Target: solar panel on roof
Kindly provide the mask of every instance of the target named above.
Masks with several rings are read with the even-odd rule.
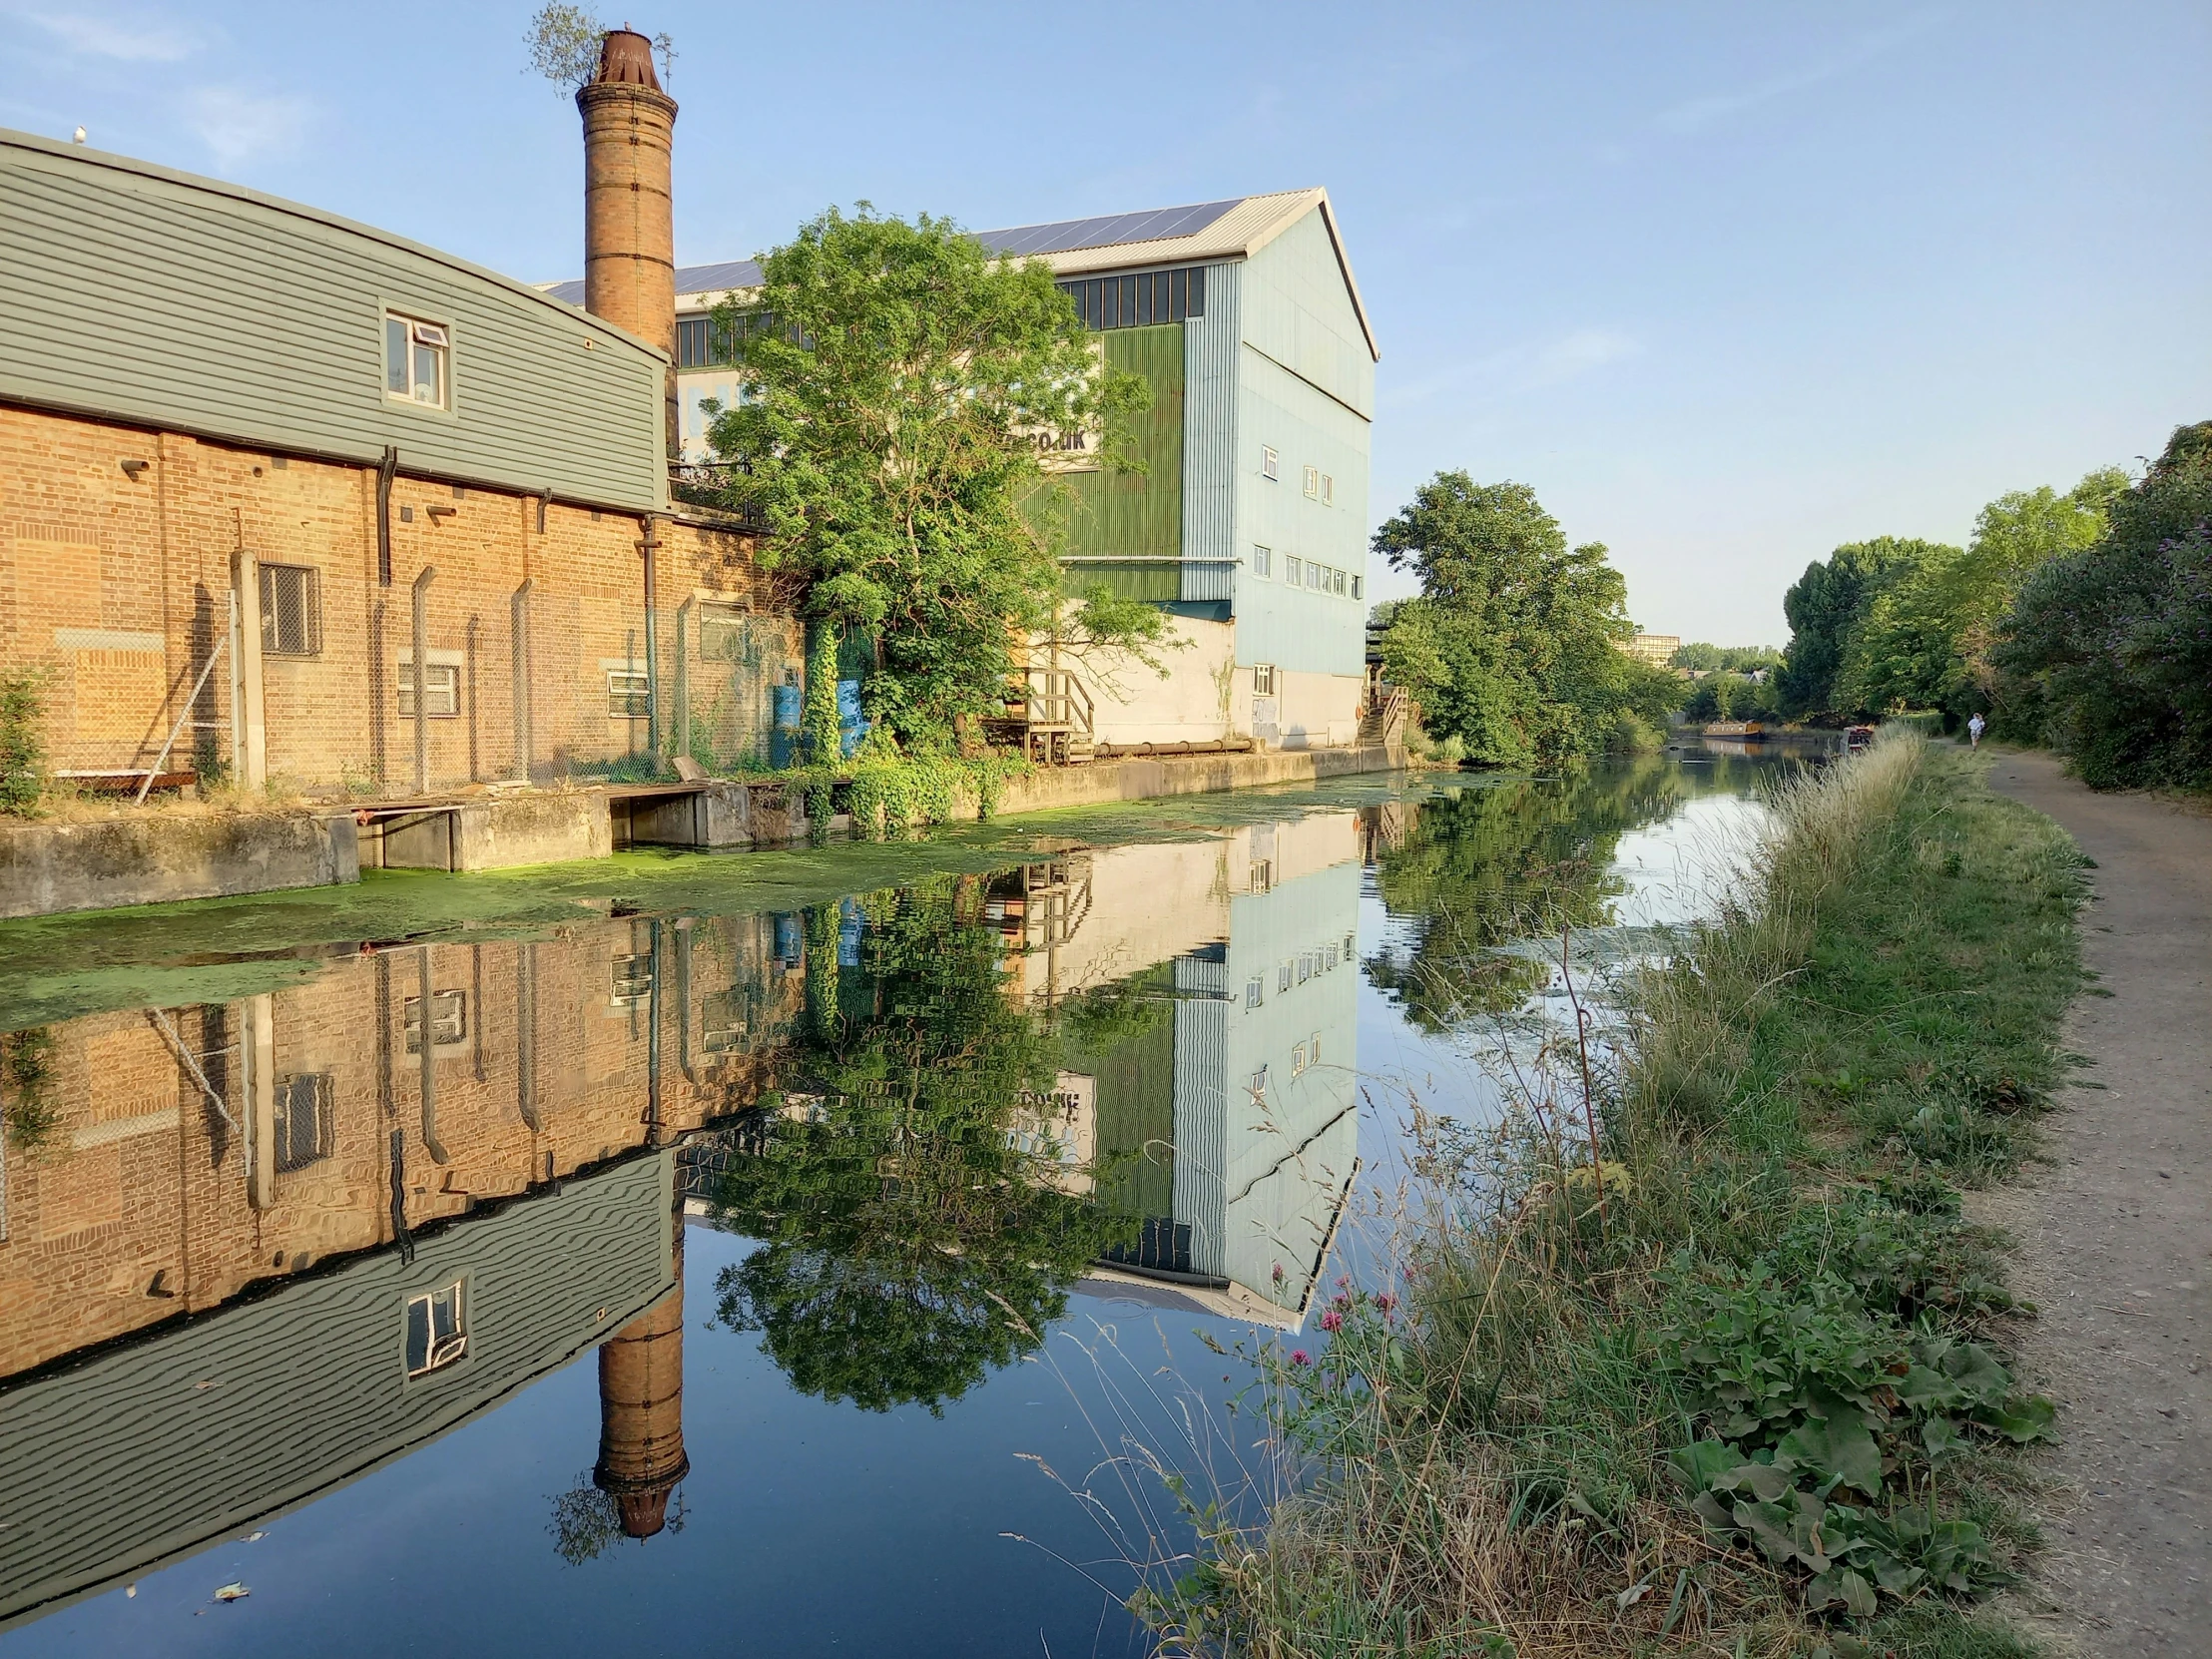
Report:
[[[1197,236],[1246,199],[1239,199],[977,233],[977,240],[993,253],[1023,257]]]

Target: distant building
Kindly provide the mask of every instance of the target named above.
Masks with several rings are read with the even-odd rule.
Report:
[[[1683,643],[1681,636],[1638,632],[1629,639],[1623,648],[1632,657],[1658,667],[1670,666],[1675,653],[1679,651]]]
[[[1167,681],[1136,665],[1081,689],[1096,708],[1090,736],[1100,743],[1133,744],[1253,737],[1291,749],[1353,743],[1362,713],[1370,442],[1378,349],[1326,191],[1309,190],[979,233],[992,252],[1047,260],[1088,324],[1102,333],[1107,362],[1150,381],[1154,403],[1136,433],[1144,473],[1116,475],[1074,456],[1064,470],[1078,497],[1066,557],[1087,576],[1168,610],[1188,648],[1172,654]],[[680,268],[675,276],[681,442],[688,458],[706,458],[704,398],[735,404],[743,391],[710,314],[728,296],[743,302],[763,279],[754,261]],[[552,295],[580,303],[581,281],[551,285]]]

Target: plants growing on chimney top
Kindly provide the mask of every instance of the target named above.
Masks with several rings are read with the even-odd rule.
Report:
[[[1152,664],[1165,624],[1154,607],[1074,584],[1057,559],[1068,500],[1044,464],[1052,435],[1097,430],[1106,464],[1132,471],[1128,417],[1149,403],[1143,380],[1107,367],[1042,262],[995,261],[947,219],[880,216],[863,202],[850,215],[830,208],[763,259],[764,285],[743,303],[727,300],[715,317],[749,389],[734,407],[709,402],[710,444],[728,468],[733,498],[765,519],[761,564],[803,577],[814,662],[833,661],[842,638],[857,632],[873,642],[860,696],[873,726],[909,755],[974,750],[977,721],[1001,713],[1018,649],[1043,642],[1067,662],[1107,674],[1132,661]],[[836,756],[835,705],[817,698],[809,754]]]

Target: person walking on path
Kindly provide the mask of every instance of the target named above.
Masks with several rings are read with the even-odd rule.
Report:
[[[1967,723],[1970,748],[1977,749],[1981,737],[1985,729],[1986,723],[1983,717],[1978,711],[1971,715]]]
[[[2212,1492],[2212,818],[2142,794],[2092,794],[2043,753],[1996,753],[1989,768],[1991,788],[2055,819],[2093,861],[2091,898],[2081,913],[2084,964],[2097,975],[2097,995],[2074,1004],[2064,1040],[2091,1062],[2048,1119],[2049,1163],[1987,1213],[2022,1243],[2022,1288],[2041,1311],[2022,1339],[2022,1359],[2061,1403],[2053,1471],[2069,1497],[2050,1518],[2049,1545],[2029,1593],[2037,1614],[2069,1628],[2086,1654],[2168,1659],[2205,1654],[2212,1620],[2212,1537],[2205,1497]]]

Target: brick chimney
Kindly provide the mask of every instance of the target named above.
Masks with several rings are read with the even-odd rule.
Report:
[[[596,76],[576,94],[584,129],[586,177],[585,230],[585,308],[667,351],[671,361],[666,388],[667,445],[672,458],[679,444],[672,203],[672,144],[678,105],[662,91],[654,69],[652,44],[646,36],[624,28],[605,34]]]
[[[676,1286],[658,1306],[632,1321],[600,1348],[598,1369],[603,1432],[593,1483],[614,1497],[625,1534],[641,1539],[663,1531],[670,1492],[689,1470],[682,1425],[683,1353],[682,1218],[677,1219]]]

